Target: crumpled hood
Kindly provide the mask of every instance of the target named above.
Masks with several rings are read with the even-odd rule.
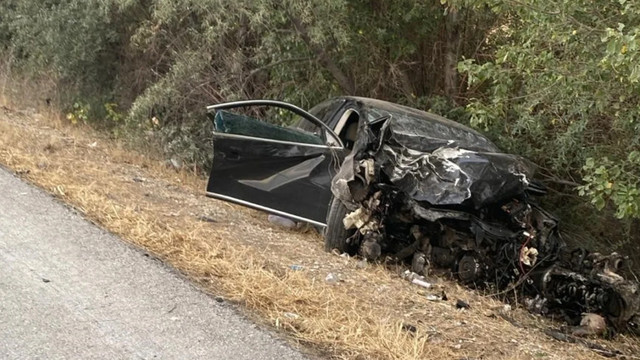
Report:
[[[353,150],[352,156],[347,157],[340,172],[344,175],[349,174],[352,178],[355,164],[353,159],[372,158],[376,165],[389,181],[414,200],[436,206],[466,205],[478,209],[487,205],[524,192],[535,171],[535,166],[527,160],[517,155],[500,153],[498,149],[484,137],[472,130],[449,120],[445,123],[437,117],[434,121],[419,120],[414,117],[392,116],[380,129],[378,134],[362,125],[360,137]],[[336,188],[335,183],[332,189],[335,195],[343,200],[350,201],[341,189]]]

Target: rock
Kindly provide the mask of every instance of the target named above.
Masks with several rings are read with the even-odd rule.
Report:
[[[469,309],[470,307],[470,305],[466,302],[460,299],[458,299],[456,303],[456,308],[461,310],[464,309]]]
[[[290,219],[276,215],[272,214],[268,214],[268,221],[273,224],[277,225],[290,229],[292,229],[296,227],[296,222]]]
[[[402,330],[412,333],[416,333],[417,329],[415,325],[403,323],[402,326]]]
[[[183,166],[183,162],[180,158],[174,157],[172,157],[169,161],[169,165],[173,167],[176,170],[180,170]]]
[[[602,335],[606,331],[607,327],[606,320],[600,315],[593,313],[582,313],[582,319],[579,326],[574,328],[571,334],[577,336]]]

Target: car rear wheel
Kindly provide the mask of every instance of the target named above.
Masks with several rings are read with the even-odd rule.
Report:
[[[332,196],[327,217],[327,226],[324,233],[325,245],[325,250],[329,252],[336,249],[341,253],[347,253],[351,255],[355,254],[357,250],[357,246],[353,243],[349,243],[349,239],[355,234],[355,230],[349,230],[345,229],[343,222],[344,217],[348,214],[348,210],[340,200]]]

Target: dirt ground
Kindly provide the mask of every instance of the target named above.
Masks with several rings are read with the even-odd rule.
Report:
[[[404,268],[385,264],[368,264],[356,258],[350,258],[324,252],[321,236],[312,229],[289,230],[267,222],[267,213],[204,197],[205,179],[187,168],[178,170],[151,156],[149,151],[134,151],[85,126],[70,126],[55,112],[24,111],[5,106],[0,108],[0,163],[25,179],[43,188],[77,209],[89,219],[172,265],[204,289],[240,306],[249,316],[280,331],[288,339],[307,351],[335,358],[356,359],[420,359],[429,358],[476,359],[592,359],[607,351],[618,350],[623,358],[639,358],[640,340],[626,335],[617,335],[614,340],[587,339],[602,348],[595,351],[582,344],[559,342],[546,335],[545,330],[561,327],[561,323],[531,314],[519,308],[505,311],[503,303],[493,296],[464,288],[446,277],[430,277],[436,288],[424,289],[399,278]],[[440,294],[443,290],[447,296],[447,301],[429,301],[426,295]],[[458,310],[455,305],[458,299],[468,302],[471,309]],[[329,273],[340,279],[335,283],[325,281]],[[301,270],[292,270],[291,265],[299,265]]]

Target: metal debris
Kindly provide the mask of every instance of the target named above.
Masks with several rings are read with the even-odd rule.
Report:
[[[538,253],[537,249],[524,246],[520,254],[520,260],[522,264],[531,267],[536,264]]]
[[[432,294],[428,294],[425,296],[427,300],[432,301],[441,301],[444,299],[441,296]]]
[[[409,332],[413,334],[414,334],[418,331],[417,330],[416,326],[409,324],[404,324],[403,322],[402,326],[402,330]]]
[[[602,356],[607,357],[617,357],[624,354],[622,352],[616,349],[608,349],[598,344],[584,340],[574,336],[570,335],[558,330],[550,329],[543,331],[546,335],[558,341],[570,343],[576,343],[582,345],[587,348],[597,353]]]

